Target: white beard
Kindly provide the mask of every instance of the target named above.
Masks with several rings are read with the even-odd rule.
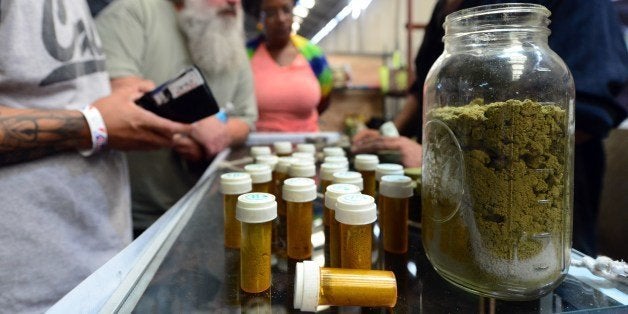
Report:
[[[193,63],[206,73],[214,75],[233,71],[239,68],[246,59],[246,52],[244,44],[243,19],[243,13],[241,7],[237,6],[237,13],[235,17],[229,16],[222,16],[218,14],[218,9],[207,5],[205,0],[186,0],[184,8],[178,12],[177,17],[179,26],[187,38],[188,46]]]

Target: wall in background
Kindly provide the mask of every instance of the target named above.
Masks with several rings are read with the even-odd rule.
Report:
[[[342,21],[333,31],[318,43],[326,53],[360,53],[387,54],[396,49],[400,50],[405,62],[406,50],[406,38],[407,32],[405,26],[407,22],[407,0],[373,0],[368,8],[355,20],[350,15]],[[431,16],[436,0],[413,0],[413,23],[427,23]],[[412,60],[423,38],[423,30],[414,30],[413,35]]]

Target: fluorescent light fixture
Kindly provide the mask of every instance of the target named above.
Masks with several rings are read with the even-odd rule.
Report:
[[[336,26],[350,14],[352,14],[353,18],[356,19],[359,17],[361,11],[366,9],[370,4],[373,0],[352,0],[333,18],[316,34],[312,37],[311,42],[315,44],[317,43],[330,33]]]
[[[315,44],[319,42],[320,40],[326,36],[337,26],[338,22],[334,19],[332,19],[311,39],[311,42]]]

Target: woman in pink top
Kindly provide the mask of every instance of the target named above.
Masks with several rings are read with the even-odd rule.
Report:
[[[259,17],[264,26],[264,34],[248,43],[247,47],[254,76],[255,90],[258,106],[259,116],[256,126],[258,131],[289,132],[318,132],[318,115],[327,107],[329,93],[332,87],[332,73],[320,48],[301,36],[291,34],[291,29],[293,18],[292,10],[296,1],[292,0],[263,0],[250,2],[249,6],[245,0],[244,6]]]

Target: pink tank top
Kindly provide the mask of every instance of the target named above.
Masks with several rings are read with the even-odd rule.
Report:
[[[320,86],[306,59],[300,53],[288,66],[281,66],[274,61],[263,43],[259,47],[251,60],[251,64],[254,77],[255,91],[258,105],[259,117],[256,125],[257,131],[268,132],[318,132],[318,116],[317,107],[321,98]]]

